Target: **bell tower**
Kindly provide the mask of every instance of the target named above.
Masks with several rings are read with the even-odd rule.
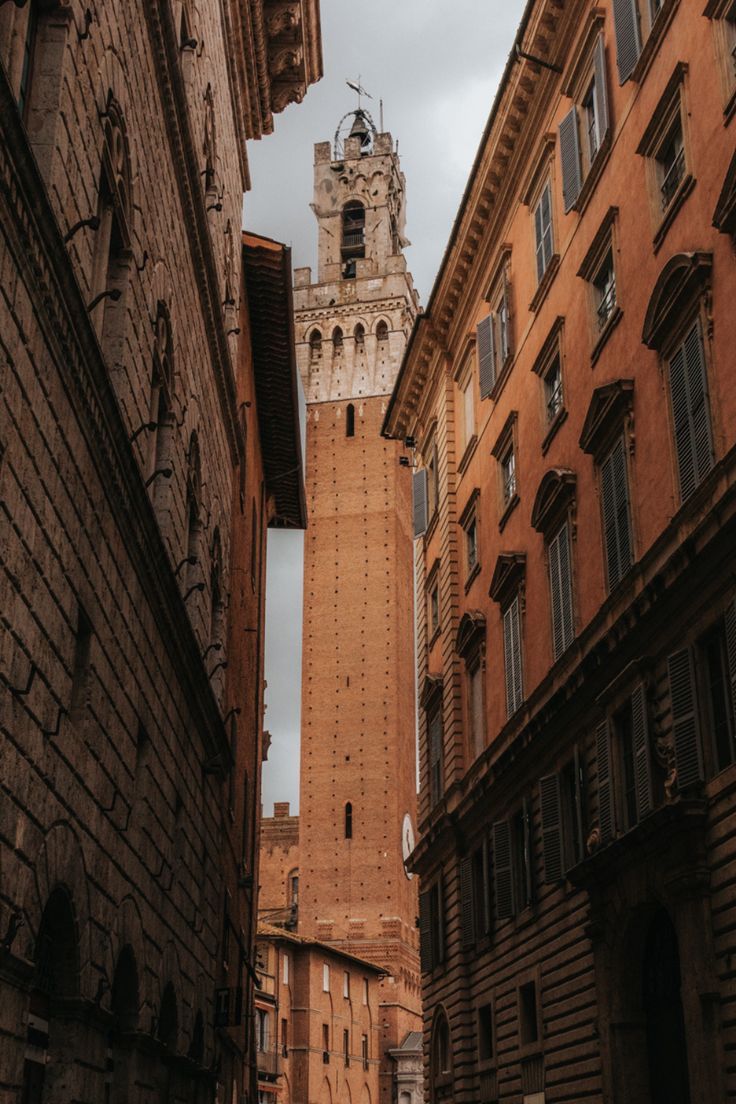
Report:
[[[298,362],[307,402],[306,480],[309,522],[305,544],[299,849],[298,933],[337,945],[386,968],[381,1009],[381,1072],[381,1104],[390,1104],[403,1057],[400,1047],[417,1045],[413,1032],[421,1031],[416,882],[405,873],[404,858],[413,841],[416,801],[412,595],[413,585],[410,472],[399,464],[401,446],[380,436],[381,424],[419,304],[405,260],[405,181],[391,134],[377,132],[367,111],[360,108],[342,119],[334,142],[315,145],[313,210],[318,223],[318,279],[306,268],[295,271],[295,329]],[[412,1100],[421,1100],[421,1074]]]

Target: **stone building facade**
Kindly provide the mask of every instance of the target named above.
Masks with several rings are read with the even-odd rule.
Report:
[[[379,1094],[380,1047],[379,967],[342,950],[262,922],[259,926],[256,968],[260,983],[256,998],[255,1036],[257,1049],[259,1104],[291,1104],[295,1101],[327,1100],[347,1104],[371,1104]]]
[[[386,435],[416,443],[415,512],[420,699],[420,840],[411,862],[419,876],[426,1074],[433,1101],[528,1102],[582,1100],[635,1104],[734,1101],[734,906],[730,872],[734,861],[736,613],[732,560],[736,529],[735,313],[734,10],[734,6],[533,0],[526,7],[426,312],[415,326],[384,424]]]
[[[418,304],[404,256],[405,184],[391,135],[377,133],[365,111],[349,112],[350,133],[334,148],[327,142],[315,146],[314,203],[319,235],[317,280],[307,268],[295,272],[295,319],[297,358],[307,400],[306,488],[310,525],[305,539],[300,799],[298,826],[298,934],[342,949],[379,965],[384,972],[380,990],[381,1103],[389,1104],[396,1089],[396,1063],[390,1055],[420,1023],[415,883],[403,868],[408,838],[413,841],[416,802],[413,651],[411,607],[412,565],[409,525],[410,473],[399,465],[400,448],[380,437],[380,426]],[[264,820],[263,883],[269,882],[268,865],[278,872],[262,905],[292,907],[289,848],[284,847],[279,811],[273,822]],[[420,1086],[414,1085],[412,1104],[419,1099]]]
[[[0,5],[0,345],[0,499],[2,503],[2,691],[0,783],[0,1090],[8,1101],[236,1099],[255,1089],[246,1016],[236,1014],[254,945],[253,873],[260,756],[263,557],[267,523],[304,524],[304,503],[298,470],[286,491],[272,479],[284,453],[299,457],[294,356],[280,359],[279,441],[274,439],[259,383],[275,370],[247,305],[270,281],[240,233],[242,196],[248,180],[245,140],[271,130],[273,113],[320,76],[318,5],[186,2]],[[287,349],[293,340],[288,252],[280,248],[282,290],[267,288],[273,339]]]

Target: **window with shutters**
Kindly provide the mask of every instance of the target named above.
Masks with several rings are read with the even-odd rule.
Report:
[[[543,455],[547,452],[559,429],[567,417],[563,364],[564,318],[559,315],[555,320],[532,367],[533,372],[540,379],[541,404],[542,440],[541,446]]]
[[[705,749],[710,768],[708,774],[716,774],[736,761],[736,719],[735,710],[736,672],[736,604],[732,603],[721,620],[698,642],[698,664],[704,711],[705,731],[710,732],[710,747]]]
[[[475,383],[473,371],[473,359],[470,359],[464,368],[458,380],[457,389],[457,397],[458,439],[460,446],[459,470],[464,470],[467,463],[467,455],[476,439],[475,410]]]
[[[480,565],[478,535],[478,520],[479,488],[474,488],[459,519],[459,524],[464,536],[465,562],[465,590],[467,594],[472,582],[480,571]]]
[[[551,885],[559,882],[570,868],[582,861],[584,854],[585,817],[584,812],[584,781],[582,760],[577,747],[573,757],[558,773],[545,776],[540,779],[540,797],[542,844],[545,882]]]
[[[654,233],[653,242],[655,249],[659,248],[683,203],[695,185],[687,124],[686,85],[688,66],[680,61],[675,67],[638,145],[637,152],[645,161]]]
[[[472,760],[482,753],[485,746],[485,727],[483,681],[484,667],[480,656],[476,656],[474,660],[466,666],[466,702],[468,721],[468,741]]]
[[[736,106],[736,0],[710,0],[703,13],[712,20],[724,100],[724,113],[728,119]]]
[[[503,613],[504,661],[507,715],[509,719],[521,706],[523,702],[523,669],[521,627],[521,607],[519,595],[517,593]]]
[[[509,275],[510,249],[506,246],[502,252],[488,299],[490,310],[488,315],[477,324],[476,331],[477,339],[476,343],[481,399],[489,397],[496,399],[509,372],[513,358],[513,343],[510,282]]]
[[[590,307],[592,352],[591,361],[595,364],[610,335],[622,316],[617,271],[618,246],[617,241],[617,207],[609,207],[576,275],[586,282]]]
[[[547,545],[547,551],[550,591],[553,655],[555,660],[561,656],[573,641],[575,636],[574,619],[572,570],[569,523],[566,519]]]
[[[481,845],[474,850],[471,857],[472,905],[473,910],[474,934],[476,941],[481,940],[491,932],[491,906],[490,883],[489,851],[487,841],[484,839]]]
[[[495,1053],[494,1038],[494,1027],[493,1006],[491,1002],[478,1006],[477,1017],[477,1051],[479,1063],[487,1063],[492,1061]]]
[[[617,51],[617,64],[619,81],[622,85],[631,78],[640,79],[654,54],[668,22],[668,15],[675,7],[677,0],[614,0],[613,9]]]
[[[512,816],[511,824],[512,860],[515,888],[515,899],[518,911],[522,911],[532,905],[534,898],[532,850],[532,833],[531,802],[524,798],[521,808]]]
[[[432,807],[439,801],[444,791],[443,766],[443,737],[442,706],[441,701],[433,702],[431,709],[427,713],[427,729],[430,803]]]
[[[611,592],[626,574],[633,562],[626,446],[622,435],[599,464],[599,482],[604,546],[608,588]]]
[[[668,357],[668,376],[672,423],[680,497],[682,502],[686,501],[713,467],[714,461],[709,396],[701,323],[699,316],[690,326],[682,340]]]
[[[671,717],[671,737],[678,790],[684,792],[703,783],[704,771],[697,692],[692,651],[688,646],[671,654],[667,661]]]
[[[630,831],[654,809],[655,800],[660,801],[662,788],[659,774],[655,778],[650,740],[649,712],[646,688],[642,681],[618,706],[598,728],[596,735],[596,758],[599,812],[599,828],[602,845],[608,842],[618,833]]]
[[[548,179],[542,187],[541,192],[533,210],[535,247],[537,281],[540,285],[554,254],[553,210],[551,183]]]
[[[444,924],[442,882],[439,878],[430,888],[419,895],[420,916],[420,951],[421,967],[423,972],[430,972],[443,963],[445,958],[444,937]]]
[[[440,567],[440,561],[437,557],[427,573],[425,586],[428,646],[430,649],[440,630],[440,581],[439,577]]]
[[[634,760],[633,719],[630,702],[614,716],[614,728],[618,759],[620,822],[624,831],[635,826],[638,822]]]
[[[491,454],[497,462],[499,495],[499,526],[502,532],[511,513],[519,501],[517,459],[517,428],[518,416],[516,411],[512,411],[505,423],[496,441],[491,450]]]
[[[449,1023],[444,1008],[439,1007],[435,1015],[430,1044],[430,1072],[432,1096],[433,1101],[452,1098],[452,1047]]]
[[[572,101],[572,105],[559,124],[560,163],[562,171],[562,187],[565,212],[582,209],[592,191],[610,146],[610,121],[607,88],[606,49],[599,17],[595,17],[573,62],[571,75],[563,84],[563,91]]]

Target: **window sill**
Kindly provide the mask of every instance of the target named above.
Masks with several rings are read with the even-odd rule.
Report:
[[[478,437],[474,433],[468,442],[458,465],[458,474],[463,474],[476,450],[478,442]]]
[[[595,365],[600,356],[612,333],[615,329],[623,316],[623,309],[618,305],[616,305],[604,326],[595,344],[591,353],[591,368]]]
[[[666,0],[656,18],[637,62],[629,78],[635,82],[641,84],[649,70],[679,4],[679,0]]]
[[[691,173],[687,173],[681,182],[671,201],[653,238],[653,246],[655,255],[662,245],[671,226],[684,202],[695,186],[696,180]]]
[[[549,263],[539,284],[536,292],[529,305],[529,310],[533,313],[537,312],[545,300],[550,287],[553,281],[560,264],[560,256],[556,252],[551,258]]]
[[[519,493],[514,493],[507,504],[499,520],[499,532],[503,532],[510,517],[520,501]]]
[[[553,440],[562,425],[568,417],[568,410],[563,406],[557,413],[552,421],[542,442],[542,455],[546,455]]]
[[[465,582],[464,587],[465,594],[467,595],[473,583],[479,574],[481,569],[480,562],[476,561]]]

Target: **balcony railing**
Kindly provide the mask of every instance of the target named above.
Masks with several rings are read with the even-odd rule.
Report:
[[[611,315],[616,304],[616,289],[615,280],[613,280],[605,292],[597,307],[597,313],[598,327],[599,331],[603,330]]]
[[[257,1051],[257,1069],[260,1076],[271,1078],[275,1078],[279,1076],[281,1072],[281,1055],[274,1047],[269,1049]]]
[[[662,204],[663,211],[667,208],[671,202],[685,174],[685,152],[683,147],[678,153],[664,176],[661,186]]]
[[[353,232],[344,232],[342,239],[342,246],[343,250],[346,250],[365,246],[365,237],[363,231],[355,231]]]

